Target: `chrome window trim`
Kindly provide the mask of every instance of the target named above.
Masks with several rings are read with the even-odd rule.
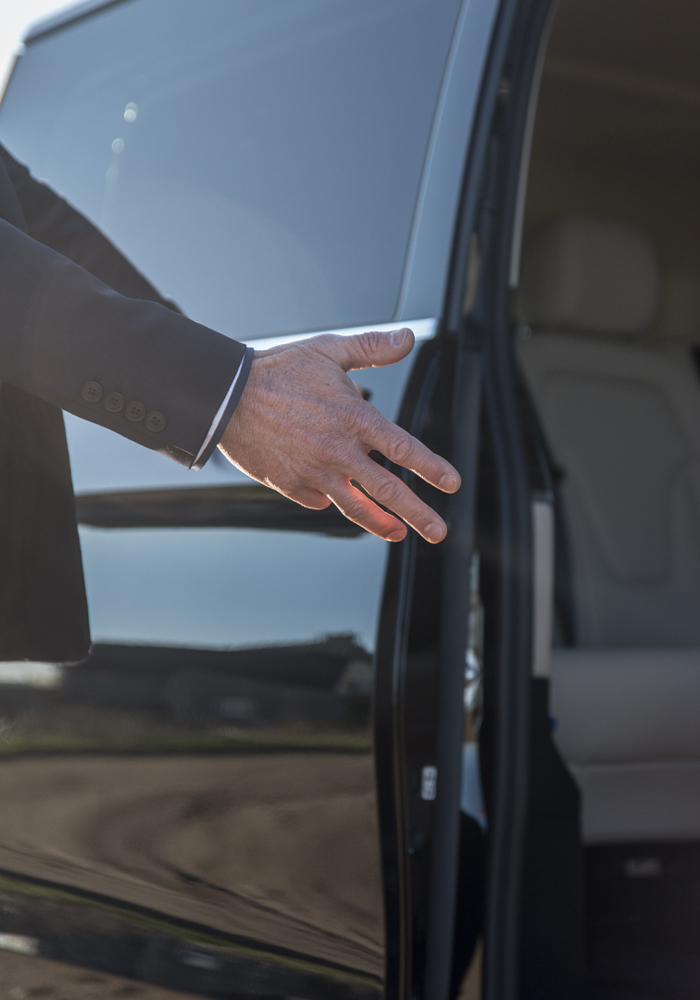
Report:
[[[252,340],[248,342],[250,346],[254,346],[256,350],[265,350],[278,346],[308,339],[318,336],[330,334],[341,336],[351,336],[368,332],[386,332],[409,326],[413,331],[417,342],[432,339],[436,333],[438,322],[437,317],[419,319],[410,319],[387,323],[371,324],[349,328],[340,328],[301,333],[292,333],[284,335]]]
[[[29,44],[44,36],[109,7],[125,2],[125,0],[84,0],[84,3],[78,3],[73,6],[42,18],[30,24],[23,38],[23,44]]]

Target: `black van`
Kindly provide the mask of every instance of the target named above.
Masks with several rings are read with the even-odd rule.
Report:
[[[259,347],[317,332],[412,326],[419,342],[406,362],[353,375],[377,407],[459,466],[464,486],[449,499],[408,478],[449,520],[448,540],[433,548],[414,535],[391,547],[330,511],[308,511],[250,480],[216,456],[197,474],[70,415],[67,424],[94,645],[84,663],[0,663],[0,996],[9,998],[216,997],[280,1000],[695,1000],[700,994],[700,133],[700,6],[684,0],[254,0],[93,0],[36,27],[27,38],[0,106],[0,142],[103,229],[149,279],[195,320]]]

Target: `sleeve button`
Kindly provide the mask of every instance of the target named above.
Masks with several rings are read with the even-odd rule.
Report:
[[[143,403],[136,401],[132,401],[126,405],[124,412],[127,419],[133,422],[137,422],[142,421],[146,413],[146,409]]]
[[[162,431],[165,427],[167,422],[164,414],[160,411],[150,411],[145,418],[145,425],[148,430],[155,433]]]
[[[81,388],[81,395],[84,400],[90,403],[96,403],[102,398],[103,392],[102,387],[98,382],[92,381],[86,381]]]
[[[103,401],[103,405],[106,410],[113,413],[116,413],[122,410],[124,406],[124,398],[120,393],[112,391],[106,394]]]

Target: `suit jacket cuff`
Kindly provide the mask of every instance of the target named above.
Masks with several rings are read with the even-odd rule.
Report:
[[[255,350],[251,347],[247,347],[237,372],[226,396],[195,459],[192,467],[197,470],[201,470],[211,456],[222,436],[240,399],[249,375]]]

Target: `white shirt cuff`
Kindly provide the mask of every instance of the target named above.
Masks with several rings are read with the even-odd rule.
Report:
[[[234,377],[229,389],[220,406],[214,418],[207,434],[198,452],[193,464],[196,465],[206,450],[217,430],[224,415],[242,370],[245,359],[245,354]]]

